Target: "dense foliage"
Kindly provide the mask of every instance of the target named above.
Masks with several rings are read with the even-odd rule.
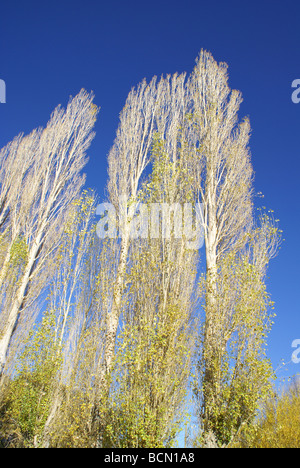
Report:
[[[108,157],[107,200],[101,206],[94,191],[83,190],[84,178],[82,170],[87,161],[86,153],[94,136],[93,129],[97,114],[92,95],[82,90],[64,109],[59,106],[53,113],[46,128],[33,131],[29,136],[20,135],[0,151],[0,370],[1,376],[0,415],[0,439],[3,447],[171,447],[177,444],[178,436],[191,417],[197,416],[197,432],[189,437],[194,446],[275,446],[272,430],[278,435],[277,445],[298,444],[297,428],[287,429],[286,413],[296,418],[299,396],[292,392],[262,409],[273,389],[274,372],[267,356],[267,338],[274,317],[273,304],[266,289],[266,273],[270,260],[276,255],[281,234],[271,212],[254,210],[253,172],[249,148],[250,124],[248,119],[239,121],[238,113],[242,100],[240,92],[229,89],[226,63],[218,64],[208,52],[202,51],[190,76],[177,74],[141,83],[130,92],[122,112],[115,140]]]

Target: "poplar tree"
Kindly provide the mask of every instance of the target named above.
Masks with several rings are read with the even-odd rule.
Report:
[[[130,243],[130,223],[133,217],[134,208],[137,198],[142,176],[150,161],[150,153],[155,126],[155,120],[160,94],[160,88],[155,77],[148,85],[145,80],[130,92],[120,116],[120,120],[114,144],[108,156],[108,200],[116,210],[119,223],[120,253],[114,286],[113,301],[111,309],[107,315],[107,326],[102,375],[101,381],[109,374],[113,360],[118,326],[122,302],[122,296]]]
[[[50,261],[59,244],[64,223],[64,217],[68,206],[78,195],[85,179],[81,172],[87,161],[86,153],[94,136],[92,130],[96,119],[97,109],[93,102],[93,95],[83,90],[71,100],[65,110],[59,105],[52,114],[49,122],[46,127],[35,130],[27,137],[19,137],[1,151],[1,184],[0,188],[1,212],[1,230],[6,242],[1,271],[2,297],[0,348],[0,374],[3,370],[8,350],[13,335],[30,301],[30,290],[36,285],[34,296],[36,298],[46,284],[41,279],[43,274],[47,279],[50,267]],[[9,267],[16,242],[21,242],[25,253],[24,265],[9,297],[4,286],[9,280]],[[25,166],[16,177],[16,186],[13,177],[16,168]]]
[[[203,208],[203,224],[205,243],[206,269],[204,288],[204,301],[205,321],[202,341],[201,374],[201,420],[204,434],[212,432],[217,439],[222,441],[227,440],[224,432],[234,430],[230,422],[230,414],[223,409],[233,402],[241,425],[247,420],[246,414],[250,407],[242,414],[247,398],[243,396],[248,376],[258,371],[259,366],[265,366],[265,380],[252,388],[252,397],[257,405],[257,392],[263,393],[268,386],[268,379],[270,372],[267,362],[263,359],[264,342],[262,338],[268,327],[266,307],[268,301],[265,289],[265,269],[270,259],[275,254],[278,237],[278,229],[272,222],[263,224],[261,235],[256,237],[255,218],[253,208],[253,170],[251,165],[249,144],[250,124],[248,119],[239,120],[238,114],[242,100],[241,92],[230,89],[228,83],[227,64],[217,63],[210,53],[202,50],[188,82],[191,113],[187,130],[190,151],[189,166],[195,197],[201,201]],[[224,380],[223,370],[224,360],[231,356],[229,348],[232,336],[236,336],[239,344],[235,350],[243,363],[239,367],[236,362],[232,383],[239,381],[239,389],[232,390],[229,396],[225,397],[227,385]],[[246,357],[253,353],[252,369]],[[253,254],[245,254],[244,250],[253,248]],[[230,330],[229,336],[226,331],[228,326]],[[227,361],[228,371],[231,365]],[[253,235],[257,240],[252,242]],[[245,283],[249,289],[245,290]]]
[[[128,256],[120,330],[117,340],[116,355],[112,373],[112,385],[108,403],[108,411],[103,441],[105,446],[130,447],[157,447],[170,446],[174,443],[182,422],[192,363],[196,333],[195,302],[195,287],[197,251],[189,248],[188,239],[184,236],[182,208],[188,197],[188,186],[185,182],[183,172],[185,154],[182,148],[182,127],[186,111],[185,86],[185,75],[175,75],[160,80],[161,97],[155,118],[156,128],[151,147],[151,173],[141,187],[131,225],[131,243]],[[161,225],[150,216],[153,206],[159,210],[168,207],[164,220],[166,226]],[[147,232],[142,230],[146,215]]]

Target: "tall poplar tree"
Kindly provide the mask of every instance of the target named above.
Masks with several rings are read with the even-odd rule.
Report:
[[[50,267],[49,258],[58,247],[63,228],[65,214],[69,205],[78,195],[85,179],[81,172],[87,161],[86,153],[94,136],[92,132],[98,110],[93,103],[93,95],[83,90],[71,100],[65,110],[60,106],[55,109],[46,127],[33,131],[28,137],[19,137],[1,151],[1,182],[0,191],[2,228],[6,241],[6,250],[3,261],[0,278],[2,285],[9,280],[9,268],[15,245],[21,243],[24,251],[24,264],[10,298],[6,293],[2,294],[1,313],[4,317],[1,321],[0,348],[0,373],[2,373],[10,343],[21,316],[26,309],[34,282],[38,278],[38,291],[35,290],[35,298],[45,285],[41,280],[42,274],[47,278],[47,271]],[[23,157],[25,162],[24,168],[17,177],[16,187],[12,178],[16,167],[23,167]]]
[[[266,322],[266,305],[267,299],[264,282],[265,269],[270,258],[267,253],[275,251],[279,231],[272,222],[265,224],[261,231],[262,235],[256,237],[255,219],[253,207],[253,170],[251,165],[249,148],[250,126],[248,119],[239,120],[238,114],[242,100],[241,92],[230,89],[228,82],[227,65],[223,63],[217,63],[209,52],[201,51],[188,83],[190,98],[191,118],[187,129],[190,152],[189,164],[195,196],[203,204],[203,224],[205,243],[206,264],[204,309],[205,319],[202,343],[201,374],[201,417],[204,433],[213,432],[217,438],[223,439],[226,424],[221,420],[225,418],[230,427],[229,414],[224,417],[224,407],[234,396],[225,397],[225,383],[222,375],[223,357],[229,354],[230,338],[236,334],[242,341],[238,354],[244,347],[244,353],[253,352],[252,339],[245,337],[246,329],[258,330],[255,358],[252,363],[255,373],[259,365],[258,354],[262,356],[264,347],[262,337],[266,330],[262,324]],[[238,375],[233,378],[239,381],[241,394],[234,399],[237,411],[243,422],[248,418],[240,416],[246,400],[242,398],[243,389],[246,384],[247,375],[241,367],[234,367]],[[241,285],[243,275],[250,290],[245,291]],[[252,248],[255,252],[252,256],[243,252]],[[227,325],[231,331],[228,336],[226,330]],[[265,259],[258,265],[258,258]],[[254,387],[253,394],[258,391],[258,387]],[[254,236],[257,242],[250,241]],[[270,375],[270,371],[266,371],[266,376]],[[268,385],[266,378],[263,385]]]

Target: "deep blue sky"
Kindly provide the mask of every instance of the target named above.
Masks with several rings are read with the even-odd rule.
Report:
[[[87,167],[87,186],[96,188],[102,197],[106,179],[106,157],[114,138],[118,117],[130,89],[145,77],[149,79],[154,75],[186,71],[190,72],[201,47],[211,51],[216,60],[228,62],[231,87],[242,91],[244,99],[239,115],[249,115],[253,130],[251,144],[253,165],[256,173],[255,189],[264,193],[263,205],[274,210],[286,239],[279,256],[272,263],[269,273],[269,289],[276,304],[277,319],[269,340],[269,354],[276,368],[281,359],[290,360],[292,351],[291,344],[294,339],[300,339],[299,257],[299,182],[300,104],[291,103],[292,81],[300,77],[300,1],[276,1],[262,0],[243,1],[164,0],[140,1],[64,0],[0,1],[0,79],[5,80],[7,88],[7,104],[0,104],[0,147],[20,132],[28,132],[39,125],[45,125],[52,110],[60,103],[65,105],[70,95],[75,95],[82,87],[95,92],[97,104],[101,109],[96,128],[97,135],[89,152],[90,161]],[[300,372],[300,364],[290,364],[285,372],[281,371],[279,377]]]

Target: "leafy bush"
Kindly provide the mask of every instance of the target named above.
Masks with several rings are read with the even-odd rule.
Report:
[[[288,389],[289,390],[283,392],[281,396],[275,397],[266,404],[253,445],[256,448],[300,448],[300,387],[299,382],[295,381]]]

